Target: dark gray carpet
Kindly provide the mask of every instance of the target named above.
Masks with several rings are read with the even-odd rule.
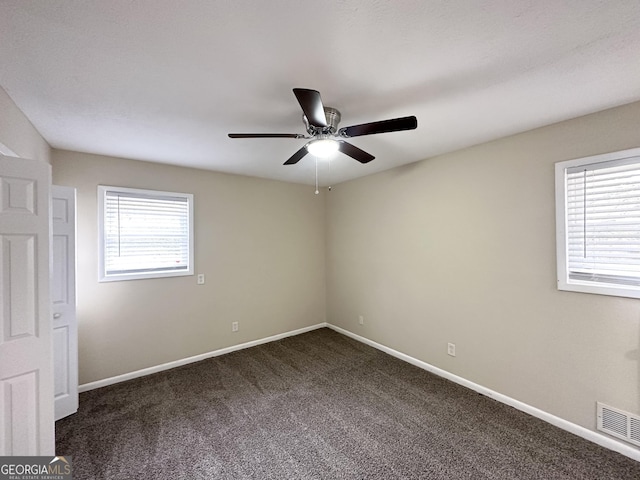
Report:
[[[477,479],[640,479],[640,463],[600,447],[521,412],[424,371],[326,328],[82,394],[78,413],[56,423],[57,455],[73,455],[74,479]]]

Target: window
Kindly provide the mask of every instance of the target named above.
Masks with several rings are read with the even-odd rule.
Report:
[[[556,181],[558,288],[564,290],[640,298],[640,148],[556,163]]]
[[[100,282],[189,275],[193,275],[193,195],[187,194],[104,186],[98,186],[99,219],[100,265],[99,278]]]

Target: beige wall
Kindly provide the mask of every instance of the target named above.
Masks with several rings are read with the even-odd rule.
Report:
[[[48,144],[33,126],[27,118],[18,108],[6,92],[0,86],[0,153],[9,154],[8,149],[14,154],[20,157],[24,158],[44,161],[50,164],[50,148]]]
[[[554,162],[640,146],[640,102],[474,147],[336,186],[327,196],[327,321],[498,392],[590,429],[595,428],[595,401],[640,414],[640,300],[558,291],[556,286]],[[446,355],[448,341],[457,344],[457,357]],[[365,325],[358,325],[359,314],[365,316]]]
[[[325,321],[324,195],[314,195],[312,187],[136,161],[53,150],[53,183],[77,187],[77,284],[79,335],[79,371],[82,384],[319,323]],[[191,193],[195,194],[195,271],[206,275],[206,284],[198,287],[195,276],[102,283],[98,283],[97,243],[97,184],[143,188]],[[232,321],[240,322],[240,332],[231,333]]]

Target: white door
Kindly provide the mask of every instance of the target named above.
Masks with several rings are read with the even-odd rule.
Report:
[[[55,420],[59,420],[78,411],[78,367],[75,280],[75,189],[70,187],[52,186],[52,201],[51,205],[52,215],[52,277],[51,290],[53,325]]]
[[[50,196],[51,174],[50,165],[42,162],[0,156],[0,424],[0,456],[31,455],[54,455],[54,424],[52,331],[49,275],[50,271]]]

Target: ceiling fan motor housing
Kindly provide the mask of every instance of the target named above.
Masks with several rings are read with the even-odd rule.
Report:
[[[338,128],[338,125],[341,119],[341,114],[337,109],[330,107],[324,107],[324,111],[326,119],[327,127],[317,127],[310,124],[305,114],[303,114],[302,118],[308,133],[313,136],[322,134],[327,135],[332,135],[336,133]]]

